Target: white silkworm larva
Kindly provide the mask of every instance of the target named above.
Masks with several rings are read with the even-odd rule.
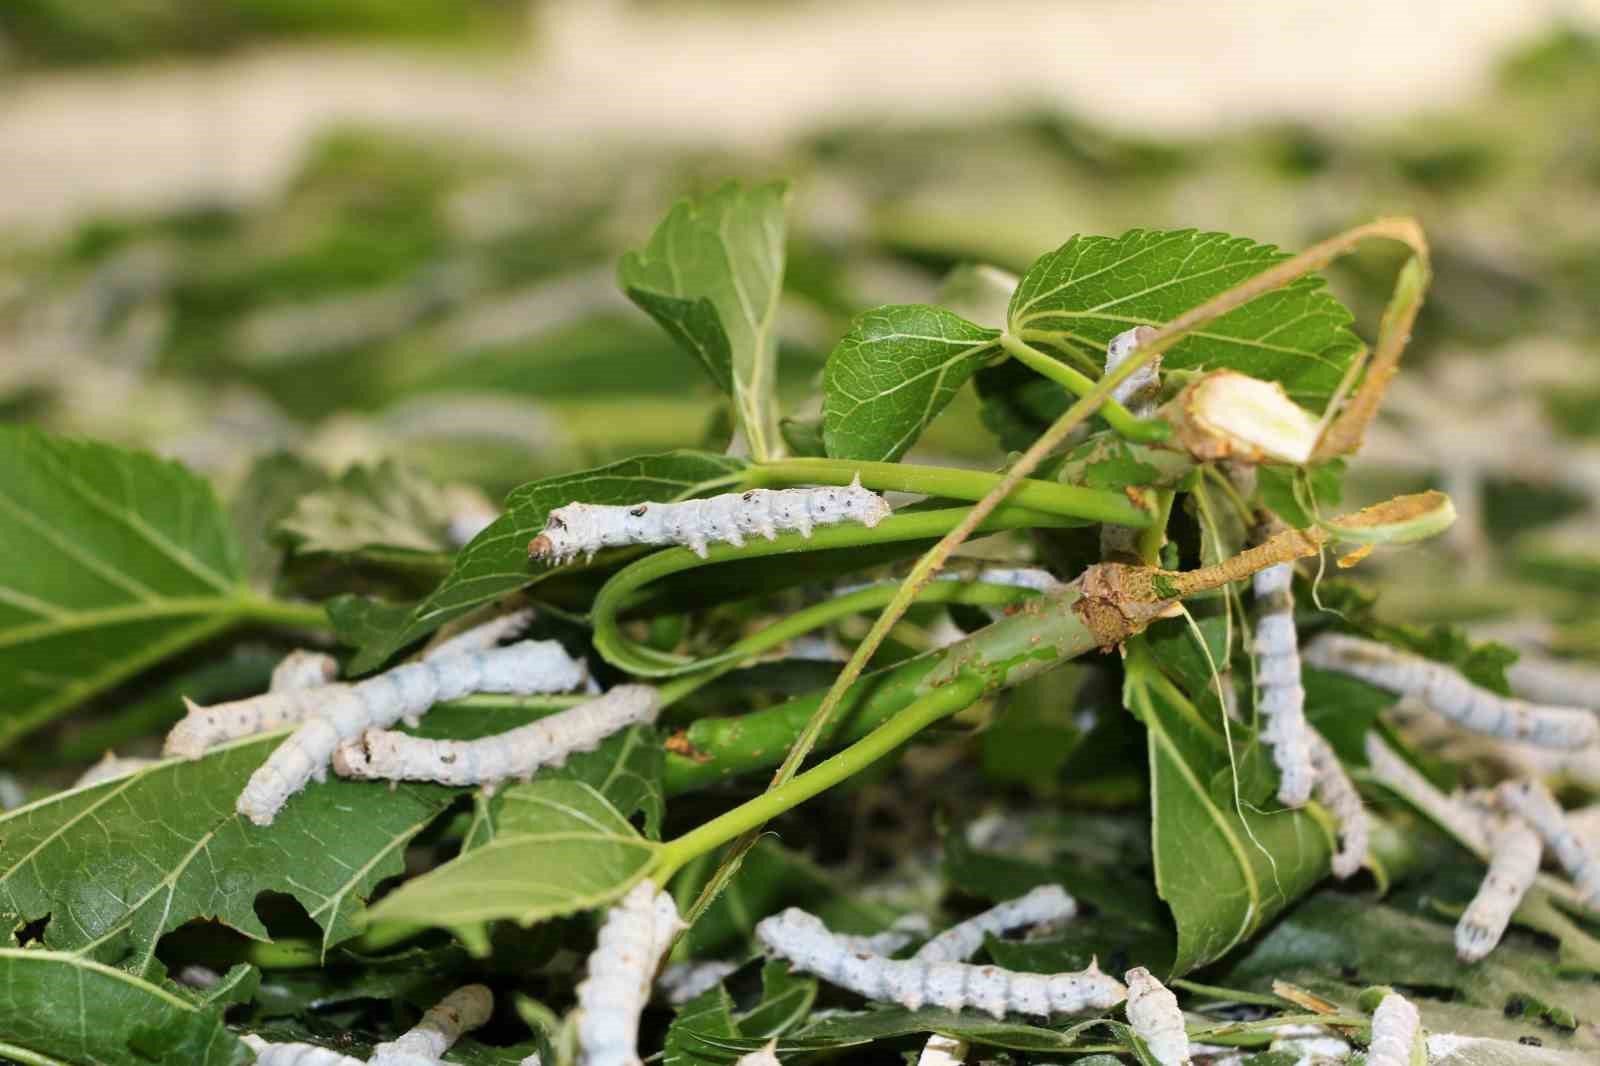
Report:
[[[1124,986],[1092,964],[1084,971],[1049,975],[1009,971],[995,966],[978,966],[964,963],[890,959],[850,951],[819,919],[795,907],[757,923],[756,937],[771,953],[788,960],[795,967],[872,1000],[891,1002],[915,1011],[927,1003],[955,1012],[970,1005],[1000,1019],[1009,1011],[1041,1017],[1113,1007],[1125,997]]]
[[[503,642],[521,635],[533,621],[535,613],[532,608],[525,608],[502,615],[461,631],[427,648],[421,657],[425,660],[447,657],[468,652],[487,650]]]
[[[579,1066],[637,1066],[641,1061],[637,1051],[639,1021],[658,963],[683,925],[671,895],[659,890],[650,880],[642,880],[609,910],[593,953],[589,956],[586,979],[577,986]]]
[[[1482,820],[1442,793],[1390,748],[1375,730],[1365,736],[1364,746],[1372,778],[1406,800],[1485,860],[1490,852],[1488,837]]]
[[[600,697],[504,733],[468,741],[424,739],[386,730],[369,730],[354,740],[342,744],[333,754],[333,767],[340,776],[365,779],[427,781],[459,786],[491,783],[513,777],[528,778],[540,767],[561,764],[573,753],[592,750],[607,737],[633,724],[654,722],[661,706],[657,690],[649,686],[622,684]]]
[[[356,738],[369,729],[383,729],[405,719],[416,719],[436,703],[456,699],[473,692],[525,694],[569,690],[581,684],[587,673],[583,664],[570,658],[557,642],[522,641],[511,646],[406,664],[352,685],[331,685],[315,690],[282,694],[282,698],[316,698],[315,710],[256,770],[238,798],[236,809],[257,825],[269,825],[288,798],[314,778],[321,780],[333,755],[342,743]]]
[[[969,959],[982,947],[986,936],[1035,925],[1065,921],[1075,917],[1077,910],[1075,901],[1060,885],[1049,884],[1036,887],[1024,895],[997,905],[940,933],[925,944],[912,957],[922,962],[963,961]]]
[[[1512,697],[1503,697],[1474,685],[1452,667],[1376,642],[1341,634],[1324,634],[1305,649],[1305,661],[1313,666],[1350,675],[1382,689],[1402,695],[1415,695],[1438,713],[1475,732],[1559,748],[1576,748],[1591,745],[1600,735],[1600,717],[1587,710],[1536,704]]]
[[[1133,1031],[1145,1044],[1160,1066],[1188,1066],[1191,1062],[1184,1018],[1175,995],[1145,968],[1136,966],[1125,974],[1127,989],[1126,1016]]]
[[[734,1066],[782,1066],[775,1052],[776,1040],[772,1040],[764,1047],[745,1054],[736,1060]]]
[[[1326,807],[1337,823],[1339,843],[1332,858],[1332,873],[1341,880],[1350,877],[1359,871],[1366,855],[1369,839],[1369,823],[1360,796],[1336,754],[1319,733],[1308,725],[1306,731],[1312,764],[1316,771],[1315,794],[1319,802]]]
[[[963,1066],[969,1053],[969,1044],[961,1039],[940,1034],[933,1034],[928,1039],[919,1056],[916,1066]]]
[[[1505,782],[1496,789],[1496,798],[1502,806],[1527,822],[1537,834],[1572,880],[1584,905],[1594,910],[1600,910],[1600,863],[1580,835],[1569,826],[1560,805],[1546,788],[1537,782]]]
[[[1525,698],[1548,704],[1583,707],[1600,712],[1600,668],[1524,652],[1518,660],[1506,668],[1506,677],[1513,690]]]
[[[668,964],[662,971],[655,983],[656,992],[671,1006],[680,1006],[714,987],[729,975],[738,970],[741,964],[730,960],[697,960]]]
[[[551,511],[543,532],[529,544],[530,556],[562,564],[581,554],[591,555],[603,548],[627,545],[683,545],[704,559],[708,544],[726,542],[740,547],[753,534],[772,540],[782,531],[797,531],[808,538],[814,527],[854,521],[871,528],[891,513],[888,503],[879,495],[861,487],[858,476],[849,486],[775,490],[759,489],[673,503],[646,502],[619,506],[574,503]]]
[[[240,1039],[255,1053],[255,1066],[363,1066],[360,1060],[323,1047],[304,1043],[280,1043],[270,1042],[254,1034],[243,1034]]]
[[[1147,417],[1153,413],[1155,400],[1160,390],[1160,374],[1161,356],[1158,355],[1116,386],[1112,393],[1112,398],[1125,406],[1137,417]],[[1157,332],[1150,326],[1138,326],[1118,334],[1108,343],[1104,373],[1109,375],[1122,365],[1141,343]]]
[[[1294,622],[1293,565],[1285,563],[1269,567],[1253,575],[1253,590],[1259,613],[1253,644],[1256,661],[1256,682],[1259,689],[1259,708],[1263,721],[1260,737],[1270,748],[1280,776],[1277,800],[1286,807],[1300,808],[1309,800],[1315,781],[1304,711],[1305,693],[1302,683],[1300,651]]]
[[[1344,1063],[1351,1054],[1352,1048],[1348,1042],[1334,1035],[1324,1027],[1312,1025],[1286,1025],[1271,1029],[1273,1037],[1268,1049],[1272,1052],[1281,1052],[1294,1057],[1296,1066]],[[1197,1045],[1191,1048],[1191,1054],[1199,1054]]]
[[[304,649],[297,649],[288,653],[274,668],[270,676],[268,692],[278,692],[319,687],[331,683],[338,675],[338,663],[334,657],[325,653]]]
[[[836,934],[841,942],[847,945],[853,952],[889,956],[900,950],[916,939],[926,937],[932,928],[926,917],[920,914],[907,914],[895,920],[889,929],[877,933],[860,935]]]
[[[464,1034],[485,1024],[493,1012],[493,995],[485,985],[473,984],[457,989],[425,1012],[418,1024],[395,1040],[377,1045],[369,1061],[369,1066],[437,1066],[443,1056]]]
[[[100,783],[134,773],[153,765],[161,760],[152,758],[132,756],[120,757],[109,751],[104,754],[102,759],[86,770],[73,784],[72,788],[81,788]]]
[[[1492,853],[1484,879],[1476,895],[1459,920],[1455,929],[1455,941],[1458,959],[1470,963],[1480,961],[1499,944],[1514,912],[1533,883],[1538,872],[1542,851],[1541,840],[1537,833],[1520,817],[1499,818],[1491,833]]]
[[[1415,1006],[1398,993],[1390,992],[1382,1000],[1374,1012],[1367,1058],[1367,1066],[1411,1066],[1413,1052],[1420,1034],[1420,1016]]]

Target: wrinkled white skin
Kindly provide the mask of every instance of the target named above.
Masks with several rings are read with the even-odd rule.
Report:
[[[1383,998],[1373,1015],[1372,1036],[1367,1055],[1367,1066],[1409,1066],[1420,1027],[1420,1018],[1415,1006],[1398,993],[1391,992]]]
[[[1041,924],[1063,922],[1076,916],[1076,902],[1058,885],[1042,885],[1017,898],[1003,902],[948,929],[928,941],[913,955],[913,959],[925,962],[964,961],[971,958],[981,947],[989,934],[999,935],[1012,930]]]
[[[255,1066],[362,1066],[361,1060],[325,1048],[303,1043],[271,1043],[253,1034],[245,1034],[240,1038],[256,1055]]]
[[[639,1021],[660,960],[683,925],[672,897],[648,880],[641,881],[608,911],[595,948],[588,959],[586,979],[577,986],[579,1066],[641,1066],[637,1048]]]
[[[897,919],[889,929],[877,933],[860,935],[840,934],[838,938],[854,952],[888,956],[897,952],[916,939],[926,937],[931,930],[931,926],[925,916],[918,914],[907,914]]]
[[[275,667],[270,676],[268,692],[279,692],[318,687],[332,682],[338,675],[338,663],[334,657],[325,653],[304,649],[297,649],[288,653]]]
[[[1498,802],[1530,825],[1574,883],[1582,903],[1592,910],[1600,911],[1600,862],[1582,837],[1569,826],[1561,806],[1543,785],[1536,782],[1504,782],[1494,793]]]
[[[368,1062],[370,1066],[435,1066],[462,1035],[485,1024],[493,1012],[493,996],[488,988],[479,983],[457,989],[427,1011],[417,1025],[393,1041],[378,1044]]]
[[[1183,1016],[1174,994],[1145,968],[1136,966],[1125,974],[1127,989],[1126,1015],[1130,1026],[1162,1066],[1189,1066],[1191,1061]]]
[[[1306,732],[1312,763],[1317,775],[1314,790],[1317,800],[1328,810],[1338,825],[1339,845],[1332,858],[1331,867],[1335,876],[1341,879],[1349,878],[1360,870],[1368,848],[1370,826],[1360,796],[1336,754],[1318,732],[1308,725]]]
[[[1259,612],[1253,645],[1262,726],[1260,739],[1271,748],[1280,778],[1277,800],[1288,808],[1300,808],[1309,800],[1315,781],[1307,733],[1298,638],[1294,623],[1293,565],[1285,563],[1266,568],[1253,576],[1253,589]]]
[[[1416,696],[1439,714],[1474,732],[1556,748],[1579,748],[1593,744],[1600,735],[1600,717],[1587,710],[1542,705],[1511,697],[1503,697],[1474,685],[1452,667],[1383,644],[1343,634],[1326,633],[1305,648],[1304,662],[1319,668],[1344,673],[1396,694]]]
[[[581,554],[592,555],[603,548],[630,545],[683,545],[704,559],[709,543],[728,543],[741,547],[752,535],[774,540],[779,532],[796,531],[808,538],[815,527],[853,521],[872,528],[891,513],[883,497],[861,487],[858,477],[847,487],[769,490],[760,489],[671,503],[649,501],[619,506],[575,503],[553,510],[541,535],[530,545],[530,555],[561,565]]]
[[[607,737],[634,724],[654,722],[661,706],[657,690],[647,685],[622,685],[595,699],[504,733],[469,741],[424,739],[386,730],[367,730],[361,737],[340,746],[333,756],[333,767],[340,776],[365,779],[427,781],[459,786],[493,783],[510,778],[528,779],[540,767],[562,764],[570,754],[592,750]]]
[[[257,825],[269,825],[288,798],[314,778],[321,780],[333,755],[342,743],[356,738],[369,729],[383,729],[403,720],[417,719],[435,704],[478,692],[522,695],[569,690],[582,684],[588,673],[582,663],[571,659],[557,642],[522,641],[511,646],[404,664],[360,683],[282,694],[286,698],[320,697],[314,712],[253,774],[237,801],[236,809]]]
[[[794,907],[757,923],[756,937],[768,951],[791,962],[795,968],[818,976],[869,999],[895,1003],[916,1011],[926,1003],[953,1011],[972,1006],[1000,1019],[1009,1011],[1042,1017],[1112,1007],[1126,996],[1122,984],[1093,965],[1083,971],[1049,975],[1008,971],[995,966],[977,966],[964,963],[897,960],[852,952],[819,919]]]
[[[1490,832],[1491,858],[1483,881],[1476,895],[1458,921],[1454,932],[1458,958],[1464,962],[1476,962],[1487,956],[1501,940],[1513,914],[1536,877],[1542,854],[1542,845],[1539,835],[1521,818],[1510,817],[1496,819]]]

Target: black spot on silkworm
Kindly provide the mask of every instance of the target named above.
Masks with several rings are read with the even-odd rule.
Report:
[[[457,757],[454,753],[441,754],[440,759],[441,763],[448,765],[452,764],[456,761]]]
[[[647,512],[649,506],[642,504],[629,510],[629,514],[634,517],[643,517]]]
[[[564,530],[567,528],[566,523],[558,516],[551,514],[548,519],[547,526],[557,529]]]
[[[1534,1047],[1542,1047],[1543,1045],[1541,1038],[1531,1035],[1523,1035],[1518,1038],[1518,1043],[1522,1045]]]
[[[749,502],[754,498],[755,490],[751,490],[742,494],[741,499],[745,502]]]
[[[1506,1017],[1515,1017],[1523,1015],[1526,1011],[1527,1005],[1525,1000],[1519,996],[1514,995],[1506,1001],[1503,1012]]]

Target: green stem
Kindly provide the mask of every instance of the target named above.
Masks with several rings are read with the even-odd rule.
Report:
[[[237,618],[241,621],[296,628],[331,630],[332,626],[325,609],[319,604],[300,603],[257,596],[253,593],[241,598],[237,608]]]
[[[269,942],[252,942],[245,949],[242,960],[265,970],[303,969],[320,967],[324,960],[320,942],[304,938],[282,938]]]
[[[1146,565],[1154,567],[1161,567],[1161,550],[1166,542],[1166,531],[1176,493],[1169,489],[1159,489],[1152,492],[1156,509],[1156,520],[1149,526],[1142,530],[1137,540],[1137,548],[1142,562]]]
[[[856,774],[900,746],[930,724],[970,706],[984,693],[985,681],[979,676],[963,675],[922,696],[854,744],[780,786],[764,793],[664,845],[659,859],[660,881],[665,881],[684,864],[715,849]]]
[[[1062,386],[1079,398],[1088,394],[1097,383],[1077,370],[1029,344],[1020,337],[1005,331],[999,338],[1000,345],[1021,363]],[[1117,401],[1107,398],[1097,412],[1112,429],[1125,439],[1149,443],[1164,441],[1170,436],[1171,427],[1160,419],[1140,420]]]

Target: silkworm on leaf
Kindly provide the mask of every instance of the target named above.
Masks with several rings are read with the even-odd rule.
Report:
[[[647,502],[620,506],[573,503],[550,512],[544,531],[529,544],[529,556],[560,565],[582,554],[591,556],[603,548],[630,545],[681,545],[706,558],[708,544],[725,542],[741,547],[751,535],[774,539],[779,532],[797,531],[808,539],[814,527],[854,522],[873,528],[891,512],[883,497],[861,487],[858,476],[849,486],[775,490],[759,489],[673,503]]]
[[[1398,993],[1390,992],[1380,1002],[1373,1015],[1370,1042],[1367,1055],[1367,1066],[1411,1066],[1420,1034],[1420,1017],[1414,1005]]]
[[[1126,1015],[1130,1026],[1161,1066],[1189,1066],[1191,1061],[1183,1015],[1174,994],[1145,968],[1136,966],[1125,974],[1127,989]]]
[[[964,961],[971,958],[982,946],[988,934],[999,935],[1012,930],[1041,924],[1067,921],[1076,915],[1076,903],[1060,885],[1049,884],[1036,887],[1020,897],[1003,902],[944,931],[927,942],[912,956],[915,960],[927,962]]]
[[[1529,824],[1517,817],[1497,818],[1490,833],[1491,855],[1484,879],[1474,898],[1462,915],[1455,928],[1455,941],[1458,958],[1464,962],[1476,962],[1486,957],[1501,940],[1513,914],[1533,883],[1538,871],[1542,852],[1541,839]]]
[[[1301,808],[1309,799],[1317,776],[1312,765],[1304,707],[1305,698],[1297,633],[1294,622],[1293,565],[1286,563],[1269,567],[1253,575],[1253,590],[1259,613],[1253,643],[1260,712],[1262,717],[1261,740],[1270,747],[1280,778],[1277,800],[1286,807]]]
[[[916,939],[927,936],[932,928],[925,916],[918,914],[907,914],[895,920],[889,929],[873,934],[856,935],[840,934],[838,938],[854,952],[890,956]]]
[[[1336,754],[1319,733],[1308,725],[1306,731],[1312,764],[1316,772],[1314,792],[1317,799],[1329,812],[1337,823],[1339,843],[1332,858],[1331,867],[1335,876],[1341,879],[1352,877],[1361,867],[1368,848],[1370,827],[1360,796]]]
[[[275,729],[302,720],[314,711],[314,700],[302,699],[300,695],[328,686],[337,675],[338,663],[331,655],[299,648],[288,653],[273,669],[266,695],[204,708],[185,698],[187,714],[169,733],[164,745],[164,754],[198,759],[206,750],[228,741]]]
[[[600,697],[504,733],[468,741],[426,739],[375,728],[340,746],[333,756],[334,771],[343,777],[398,781],[428,781],[457,786],[492,783],[510,778],[529,778],[539,767],[562,764],[573,753],[593,750],[607,737],[631,725],[654,722],[661,706],[657,690],[648,686],[622,684]]]
[[[72,788],[83,788],[134,773],[156,764],[160,759],[133,756],[119,757],[107,750],[102,759],[86,770],[73,784]]]
[[[1494,793],[1500,804],[1530,825],[1572,880],[1584,905],[1590,909],[1600,911],[1600,862],[1580,835],[1569,826],[1561,806],[1543,785],[1532,781],[1502,783]]]
[[[969,1046],[965,1040],[940,1034],[932,1034],[927,1040],[918,1058],[916,1066],[963,1066],[969,1053]]]
[[[672,897],[647,880],[640,881],[609,911],[599,933],[596,947],[589,957],[586,978],[577,987],[579,1066],[639,1066],[641,1060],[637,1051],[639,1021],[659,962],[683,925]]]
[[[241,1041],[254,1052],[256,1066],[362,1066],[361,1060],[319,1046],[303,1043],[273,1043],[253,1034],[243,1034]]]
[[[1405,652],[1386,644],[1341,634],[1323,634],[1305,649],[1305,661],[1314,666],[1352,676],[1395,694],[1416,696],[1438,713],[1475,732],[1557,748],[1573,748],[1591,745],[1600,735],[1600,718],[1587,710],[1539,705],[1512,697],[1503,697],[1473,684],[1452,667]]]
[[[521,635],[533,621],[535,611],[529,607],[502,615],[461,631],[438,642],[425,650],[422,656],[424,660],[442,658],[463,653],[490,649],[505,641]]]
[[[782,1066],[775,1052],[776,1040],[772,1040],[764,1047],[745,1054],[737,1059],[734,1066]]]
[[[814,974],[868,999],[896,1003],[913,1011],[928,1003],[954,1012],[972,1006],[1000,1019],[1009,1011],[1038,1016],[1108,1008],[1122,1001],[1126,992],[1121,983],[1100,971],[1093,962],[1085,971],[1052,974],[1025,973],[955,962],[928,962],[914,959],[896,960],[852,951],[816,917],[794,907],[757,923],[756,936],[765,948],[804,972]]]
[[[290,652],[274,667],[269,680],[269,692],[278,692],[319,687],[332,682],[338,675],[338,661],[331,655],[306,649],[297,649]]]
[[[304,723],[282,742],[253,774],[236,802],[236,809],[257,825],[269,825],[287,800],[313,778],[320,780],[339,745],[361,736],[366,730],[387,728],[402,720],[417,719],[437,702],[453,700],[474,692],[523,695],[568,690],[582,684],[587,672],[583,664],[570,658],[557,642],[522,641],[511,646],[404,664],[359,683],[265,696],[256,699],[314,700]]]
[[[465,1033],[480,1027],[488,1021],[493,1011],[493,995],[485,985],[473,984],[457,989],[425,1012],[418,1024],[395,1040],[378,1044],[369,1060],[369,1066],[438,1066],[443,1056]]]

